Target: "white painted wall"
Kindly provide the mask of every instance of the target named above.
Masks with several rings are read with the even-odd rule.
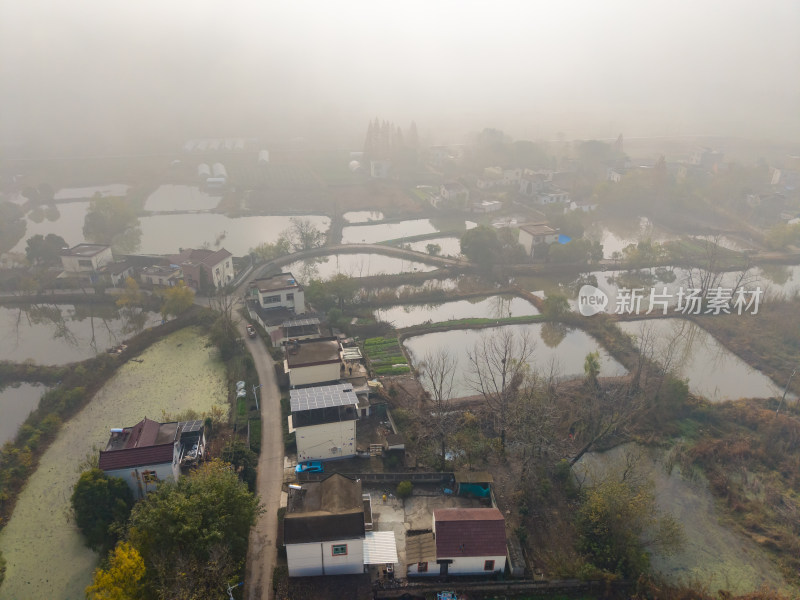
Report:
[[[340,377],[341,373],[341,362],[301,367],[292,367],[289,372],[291,386],[309,385],[313,384],[337,381]]]
[[[217,265],[216,264],[212,270],[213,284],[214,282],[215,287],[221,287],[233,280],[235,273],[233,266],[232,257],[228,257],[225,261]]]
[[[326,459],[352,456],[356,454],[356,420],[352,420],[297,428],[295,434],[296,438],[297,454],[298,461],[317,459],[322,460]],[[341,451],[331,452],[334,447],[341,448]]]
[[[445,559],[450,559],[454,561],[448,566],[448,574],[453,575],[474,575],[489,574],[499,571],[505,571],[506,555],[501,556],[465,557],[436,557],[440,560]],[[484,571],[484,565],[486,560],[494,560],[494,571]]]
[[[532,256],[533,240],[533,236],[520,228],[518,240],[520,244],[524,247],[527,256]]]
[[[363,557],[363,539],[356,538],[343,540],[286,545],[288,568],[290,577],[353,574],[360,574],[364,572]],[[347,544],[347,555],[333,556],[331,547],[343,544]]]
[[[65,271],[72,272],[80,272],[95,271],[114,260],[110,247],[102,250],[93,256],[89,257],[81,256],[61,256],[62,264]],[[90,261],[82,265],[80,261]]]

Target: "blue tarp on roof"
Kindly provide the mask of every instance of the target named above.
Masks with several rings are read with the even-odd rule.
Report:
[[[558,239],[558,243],[564,245],[562,244],[566,244],[571,241],[571,237],[561,234],[559,234]]]

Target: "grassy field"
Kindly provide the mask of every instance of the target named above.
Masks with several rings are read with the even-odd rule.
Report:
[[[396,337],[378,337],[365,340],[363,346],[364,352],[368,358],[375,375],[396,375],[410,372],[410,367],[400,347]]]

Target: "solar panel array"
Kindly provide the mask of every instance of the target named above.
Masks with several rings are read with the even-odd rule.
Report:
[[[289,327],[302,326],[316,325],[320,324],[320,320],[317,318],[305,318],[307,319],[302,319],[288,320],[283,322],[281,326],[285,328]]]
[[[182,422],[178,424],[181,429],[182,433],[186,433],[198,431],[203,428],[204,420],[195,420],[193,421]]]
[[[357,404],[358,400],[351,384],[334,384],[336,385],[321,386],[291,390],[290,395],[290,404],[292,412],[296,412],[329,407],[343,406]]]

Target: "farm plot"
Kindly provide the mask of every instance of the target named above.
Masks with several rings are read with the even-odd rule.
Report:
[[[376,337],[378,338],[369,338],[364,341],[364,352],[370,362],[373,371],[375,375],[396,375],[410,372],[410,367],[404,354],[400,347],[397,338]]]

